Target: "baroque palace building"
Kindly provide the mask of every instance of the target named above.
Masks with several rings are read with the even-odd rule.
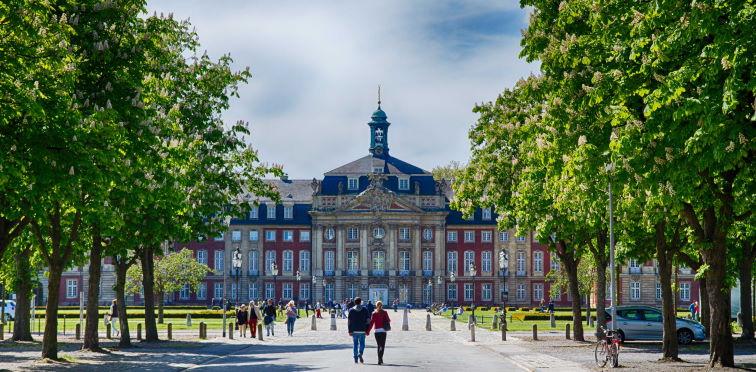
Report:
[[[499,231],[496,225],[496,213],[490,209],[478,209],[469,220],[448,207],[454,194],[446,181],[436,181],[429,172],[392,156],[388,146],[389,123],[380,103],[369,121],[370,154],[325,173],[322,179],[302,180],[270,180],[282,195],[279,204],[262,198],[245,217],[232,219],[225,234],[200,241],[174,244],[174,249],[189,248],[199,262],[206,264],[213,270],[195,292],[188,287],[167,297],[166,303],[208,305],[223,296],[233,302],[246,302],[252,299],[294,300],[327,303],[357,296],[390,304],[393,300],[420,305],[441,302],[456,304],[531,306],[552,300],[558,306],[568,306],[572,300],[566,293],[550,296],[550,284],[546,277],[549,271],[559,269],[558,259],[551,256],[546,246],[533,241],[533,233],[518,237],[513,230]],[[621,303],[661,304],[659,282],[653,261],[640,263],[632,259],[620,272],[619,297]],[[80,295],[86,293],[87,267],[78,267],[65,273],[61,282],[61,304],[78,304]],[[682,269],[677,274],[678,306],[684,306],[698,299],[698,286],[690,270]],[[114,269],[106,257],[102,275],[101,289],[103,303],[113,298]],[[43,276],[38,298],[46,298],[46,281]],[[138,296],[130,296],[134,303],[142,302]]]

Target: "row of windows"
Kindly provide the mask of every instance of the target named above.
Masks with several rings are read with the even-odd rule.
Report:
[[[469,230],[465,230],[463,233],[464,242],[467,243],[475,242],[475,231]],[[493,232],[489,230],[482,230],[481,233],[481,242],[492,242]],[[447,242],[458,242],[458,231],[447,231]],[[499,240],[503,242],[509,241],[509,233],[505,231],[501,231],[499,234]],[[517,239],[518,242],[526,242],[526,236],[518,236]]]
[[[281,287],[282,291],[282,299],[288,300],[294,298],[294,283],[288,283],[284,282]],[[299,283],[298,299],[311,299],[310,283]],[[248,283],[248,299],[256,299],[260,298],[260,291],[257,283]],[[194,292],[197,299],[207,299],[207,283],[199,283],[197,290]],[[213,298],[222,298],[224,294],[223,282],[215,282],[213,289]],[[265,283],[265,298],[277,298],[274,283]],[[185,285],[179,292],[179,298],[182,300],[188,300],[192,291],[189,285]],[[237,298],[237,283],[231,283],[230,294],[231,299]]]
[[[258,264],[259,254],[257,250],[250,250],[248,253],[248,267],[250,274],[255,274],[259,273],[259,269]],[[305,250],[299,251],[299,266],[298,270],[302,272],[309,272],[310,268],[310,252]],[[282,272],[293,272],[293,251],[289,250],[282,251],[283,259],[283,263]],[[221,250],[214,251],[215,256],[214,265],[215,271],[223,271],[224,267],[225,251]],[[266,267],[268,270],[272,269],[272,264],[276,258],[276,251],[266,251]],[[208,263],[206,250],[196,250],[196,258],[199,263],[207,265]]]
[[[354,191],[359,189],[359,178],[355,177],[347,177],[347,190]],[[409,177],[398,177],[398,190],[410,190],[410,181]],[[382,172],[384,169],[377,167],[375,169],[376,172]]]
[[[295,233],[294,230],[282,230],[282,240],[286,242],[293,242]],[[311,239],[311,235],[309,230],[299,230],[299,242],[309,242]],[[277,237],[276,230],[264,230],[265,237],[265,241],[276,241]],[[259,230],[249,230],[248,237],[249,241],[256,242],[260,239]],[[240,242],[242,239],[242,234],[241,230],[233,230],[231,233],[231,238],[232,242]],[[224,241],[223,233],[214,240],[218,241]]]
[[[691,297],[691,284],[688,282],[680,282],[679,285],[679,299],[682,301],[690,301]],[[631,281],[629,286],[630,288],[630,299],[633,301],[641,301],[641,283],[638,281]],[[662,290],[661,283],[656,282],[655,287],[655,300],[660,301],[662,297]],[[609,294],[606,296],[610,296]]]
[[[493,285],[490,283],[480,283],[481,292],[481,296],[480,300],[485,301],[493,301]],[[464,283],[463,285],[462,300],[465,301],[474,301],[474,283]],[[458,301],[458,283],[447,283],[447,299],[451,301]]]
[[[283,219],[294,219],[294,210],[293,206],[284,205],[283,210]],[[276,219],[276,206],[272,204],[268,204],[266,209],[268,214],[266,215],[267,219]],[[253,206],[249,213],[249,219],[259,219],[259,210],[257,206]]]

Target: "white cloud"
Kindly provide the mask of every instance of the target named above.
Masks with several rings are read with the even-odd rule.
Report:
[[[375,107],[377,84],[383,87],[383,106],[391,123],[388,140],[392,155],[426,169],[455,160],[467,160],[469,151],[468,130],[477,118],[471,111],[475,103],[492,100],[501,91],[537,68],[519,59],[519,29],[525,26],[526,11],[519,8],[517,2],[467,2],[463,5],[440,1],[411,2],[405,1],[360,2],[354,1],[311,2],[204,1],[150,1],[149,11],[172,12],[180,19],[189,18],[196,27],[203,47],[213,58],[229,52],[239,68],[250,66],[254,77],[240,91],[241,97],[224,116],[227,123],[242,119],[250,122],[253,132],[251,141],[265,161],[284,164],[285,170],[294,178],[321,177],[324,172],[366,154],[369,144],[367,123]]]

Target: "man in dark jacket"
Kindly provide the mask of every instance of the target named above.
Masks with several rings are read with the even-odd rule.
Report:
[[[276,316],[276,307],[273,302],[273,301],[269,299],[266,306],[263,309],[263,317],[264,315],[263,323],[266,329],[266,335],[269,336],[274,335],[274,328]]]
[[[350,308],[348,312],[348,333],[353,339],[353,354],[354,362],[365,363],[362,355],[365,348],[365,343],[366,333],[369,323],[369,318],[370,314],[366,308],[362,306],[362,301],[360,297],[356,297],[354,300],[354,307]]]

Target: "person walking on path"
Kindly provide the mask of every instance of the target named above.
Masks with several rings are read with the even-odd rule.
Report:
[[[369,323],[369,314],[366,308],[362,306],[362,301],[360,297],[356,297],[354,300],[355,306],[348,310],[348,333],[353,339],[353,357],[355,363],[364,363],[363,354],[365,347],[365,342],[366,334]]]
[[[321,305],[318,301],[315,306],[315,310],[316,318],[321,319],[322,319],[322,312]]]
[[[698,302],[696,301],[694,302],[692,302],[689,306],[689,310],[691,319],[696,320],[697,320],[697,314]]]
[[[248,320],[248,313],[246,305],[242,304],[238,311],[236,315],[237,321],[237,325],[239,332],[239,337],[243,337],[246,338],[246,332]]]
[[[372,302],[372,301],[369,300],[368,305],[367,303],[366,307],[370,315],[372,316],[374,309],[375,311],[375,307]]]
[[[287,332],[289,336],[293,336],[294,326],[295,322],[298,317],[298,311],[293,300],[287,304],[285,312],[286,314],[286,318]]]
[[[258,321],[261,317],[260,312],[254,301],[250,301],[248,309],[247,321],[250,329],[250,338],[256,338],[257,325]]]
[[[276,307],[273,303],[273,300],[268,300],[267,304],[263,310],[263,323],[266,329],[266,335],[269,336],[274,335],[274,328],[276,316]]]
[[[393,304],[394,312],[397,312],[399,303],[399,299],[397,298],[395,298],[395,301],[394,299]]]
[[[120,331],[118,328],[119,321],[118,316],[117,300],[113,298],[109,311],[109,321],[111,325],[111,329],[114,331],[116,336],[120,336]]]
[[[376,308],[371,317],[369,325],[366,331],[367,336],[373,328],[374,332],[374,336],[377,344],[378,364],[382,366],[387,335],[387,331],[391,330],[390,323],[390,319],[387,312],[383,310],[383,303],[379,299],[376,303]]]

